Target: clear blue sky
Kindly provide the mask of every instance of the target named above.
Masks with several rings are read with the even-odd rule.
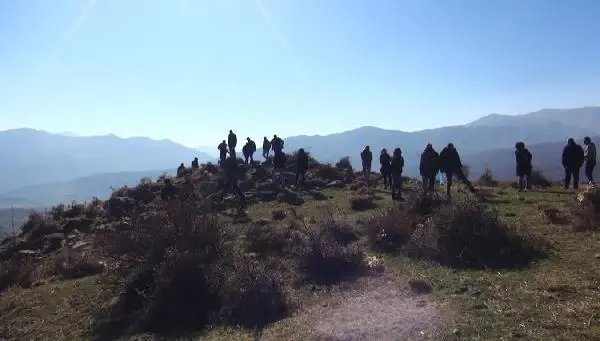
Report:
[[[489,113],[523,113],[545,108],[564,108],[600,104],[600,1],[593,0],[263,0],[0,0],[0,130],[27,126],[52,132],[73,131],[84,135],[115,134],[123,137],[136,136],[171,139],[189,146],[218,144],[232,127],[241,139],[249,134],[258,140],[265,135],[329,134],[367,125],[410,131],[468,122]]]

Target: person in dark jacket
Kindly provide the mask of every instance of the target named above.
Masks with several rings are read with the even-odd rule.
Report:
[[[381,166],[380,171],[382,175],[384,182],[384,189],[388,189],[388,183],[391,188],[392,184],[392,179],[390,170],[391,164],[391,157],[388,153],[386,149],[384,149],[386,148],[382,149],[380,154],[379,161]]]
[[[584,139],[585,149],[585,158],[586,162],[585,167],[585,173],[588,180],[588,185],[595,185],[593,174],[596,164],[597,160],[596,147],[595,143],[591,141],[591,138],[586,136]]]
[[[162,188],[160,193],[162,200],[167,201],[173,198],[177,195],[177,188],[172,184],[171,179],[167,178],[164,181],[164,187]]]
[[[220,153],[220,162],[223,167],[225,165],[225,161],[227,157],[228,148],[227,144],[225,140],[224,140],[218,145],[218,149]]]
[[[263,142],[263,157],[266,159],[264,160],[268,159],[270,148],[271,150],[271,142],[268,140],[266,136],[265,135]]]
[[[439,162],[440,170],[446,174],[447,180],[447,194],[448,198],[451,198],[451,189],[453,181],[453,176],[455,175],[468,187],[471,192],[476,193],[475,189],[468,179],[466,177],[463,172],[462,167],[462,163],[458,152],[452,143],[449,143],[441,152],[439,156]]]
[[[370,149],[370,146],[367,145],[361,153],[362,169],[363,179],[367,185],[368,187],[369,183],[369,177],[371,172],[372,162],[372,157],[373,159],[372,153]]]
[[[181,163],[179,167],[177,169],[177,177],[181,177],[185,175],[186,167],[185,168],[184,163]]]
[[[285,186],[286,185],[285,178],[282,174],[282,173],[285,169],[286,166],[287,156],[281,151],[274,153],[273,162],[273,174],[274,178],[278,180],[281,186]]]
[[[579,185],[579,180],[580,170],[583,165],[585,158],[585,154],[583,148],[575,142],[573,138],[569,138],[566,146],[564,147],[562,155],[562,164],[565,170],[564,186],[565,190],[568,190],[572,177],[573,181],[573,188],[577,190]]]
[[[251,138],[247,137],[247,141],[249,156],[249,162],[252,163],[254,162],[253,157],[254,153],[256,152],[257,148],[256,144]]]
[[[234,159],[236,154],[235,149],[237,145],[237,138],[236,133],[235,135],[231,129],[229,132],[228,139],[227,143],[229,147],[229,150],[230,156],[234,156]]]
[[[276,135],[274,135],[272,140],[271,141],[270,145],[273,150],[275,155],[281,154],[284,147],[284,141]]]
[[[308,155],[303,148],[300,148],[297,153],[297,158],[296,181],[296,186],[299,186],[300,184],[304,185],[305,181],[306,172],[307,172],[309,165],[309,160]],[[299,181],[301,177],[301,182],[299,182]]]
[[[245,201],[245,195],[240,189],[238,185],[238,178],[240,173],[240,169],[237,160],[234,156],[231,155],[226,159],[225,166],[226,184],[228,189],[232,190],[236,194],[240,197],[241,200]]]
[[[402,177],[404,165],[404,159],[400,148],[395,148],[391,161],[390,167],[390,171],[392,178],[392,199],[404,200],[402,196],[403,185],[403,181]]]
[[[420,159],[420,163],[419,167],[420,173],[422,177],[423,189],[426,191],[435,191],[435,183],[437,175],[439,168],[438,161],[439,163],[439,154],[434,149],[431,144],[427,144],[425,149],[422,153]]]
[[[524,142],[517,142],[515,145],[516,171],[516,175],[518,178],[518,191],[520,192],[524,190],[526,191],[528,187],[528,183],[532,173],[532,155],[529,151],[525,146]]]
[[[199,167],[199,162],[197,157],[195,157],[191,164],[193,169],[198,169]]]

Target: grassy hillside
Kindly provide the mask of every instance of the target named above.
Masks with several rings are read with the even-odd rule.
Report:
[[[270,169],[248,168],[243,186],[249,200],[245,208],[236,198],[218,191],[219,174],[193,173],[191,187],[179,179],[174,179],[181,196],[167,201],[156,198],[164,184],[156,183],[121,190],[113,200],[55,209],[46,216],[32,216],[19,239],[2,242],[0,256],[11,260],[2,262],[0,312],[0,338],[8,340],[37,339],[81,340],[158,340],[166,337],[212,340],[486,340],[509,339],[542,340],[597,340],[600,336],[600,267],[597,245],[600,240],[600,193],[592,191],[578,200],[557,188],[529,192],[517,198],[510,184],[478,188],[478,196],[472,196],[457,185],[452,202],[420,194],[418,182],[407,182],[404,202],[394,202],[376,177],[370,190],[359,182],[355,173],[314,165],[304,190],[283,189],[264,179]],[[38,258],[28,258],[29,251],[19,256],[10,245],[27,245]],[[72,254],[67,263],[64,254]]]

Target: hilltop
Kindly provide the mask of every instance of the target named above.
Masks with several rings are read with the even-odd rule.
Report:
[[[597,338],[600,267],[596,254],[600,216],[599,193],[593,190],[579,194],[580,201],[556,188],[535,189],[517,199],[510,183],[496,183],[494,188],[478,185],[479,196],[471,196],[458,184],[452,202],[419,192],[420,183],[406,178],[406,202],[393,202],[376,174],[368,189],[353,170],[319,163],[312,158],[306,186],[298,189],[273,182],[269,164],[242,166],[243,178],[239,185],[249,199],[246,204],[222,190],[222,172],[210,164],[171,179],[179,195],[161,200],[164,178],[116,190],[108,200],[54,207],[45,214],[31,214],[19,235],[0,242],[0,338],[8,340],[35,339],[113,340],[157,340],[163,337],[185,337],[215,340],[395,340],[399,339],[462,340],[496,339],[504,337],[532,340],[593,340]],[[293,156],[288,162],[288,171],[296,168]],[[283,176],[290,182],[294,174],[286,172]]]

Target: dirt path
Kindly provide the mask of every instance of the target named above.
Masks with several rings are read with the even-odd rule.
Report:
[[[299,339],[305,339],[323,341],[376,341],[421,340],[432,339],[436,327],[441,326],[443,320],[441,306],[426,295],[415,295],[410,292],[406,282],[400,282],[387,277],[369,278],[357,288],[343,293],[329,301],[308,308],[297,316],[291,319],[292,327],[297,331]]]

